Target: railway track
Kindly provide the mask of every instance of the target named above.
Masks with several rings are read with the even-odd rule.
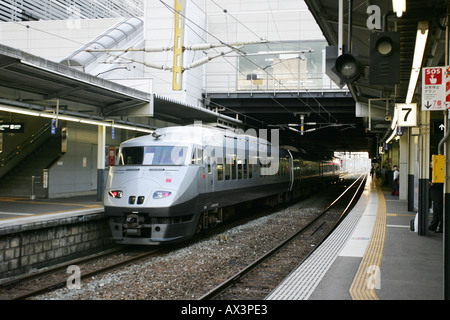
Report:
[[[20,278],[5,282],[0,285],[0,300],[21,300],[67,286],[68,280],[72,272],[69,272],[69,266],[74,265],[81,270],[80,275],[80,280],[88,279],[95,276],[133,263],[162,253],[163,248],[148,248],[143,252],[138,250],[120,247],[87,257],[76,260],[69,263],[24,276]],[[98,261],[111,259],[111,263],[101,263],[101,267]]]
[[[263,299],[293,270],[300,264],[320,245],[339,223],[359,197],[358,196],[363,189],[365,181],[366,175],[362,175],[350,186],[330,205],[300,230],[291,235],[285,240],[222,283],[198,299],[201,300],[244,300],[248,299],[257,300]]]
[[[271,210],[265,210],[257,214],[253,214],[241,219],[236,220],[196,235],[193,239],[180,244],[176,244],[159,247],[139,247],[139,250],[134,246],[121,246],[93,255],[68,262],[51,268],[47,268],[36,272],[21,276],[6,282],[0,283],[0,300],[22,300],[61,288],[67,286],[70,273],[68,267],[75,265],[80,272],[80,281],[88,279],[126,266],[135,263],[158,256],[199,241],[209,237],[215,234],[219,234],[230,228],[247,223],[252,220],[271,213]],[[106,262],[109,258],[111,263]]]

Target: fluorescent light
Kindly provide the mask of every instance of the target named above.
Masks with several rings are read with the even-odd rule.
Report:
[[[10,112],[12,113],[16,113],[33,116],[39,116],[39,112],[37,111],[29,110],[21,108],[12,107],[10,106],[0,105],[0,111]]]
[[[119,129],[131,130],[135,130],[138,128],[127,125],[124,125],[113,123],[115,124],[111,127]]]
[[[52,118],[50,119],[55,119],[56,117],[54,113],[41,112],[39,115],[41,116],[39,117]]]
[[[393,11],[396,12],[397,16],[397,17],[401,17],[404,11],[405,13],[406,9],[406,0],[392,0]]]
[[[80,122],[80,123],[96,125],[101,126],[110,127],[111,125],[111,123],[101,121],[85,119],[81,119]]]
[[[425,49],[427,40],[428,32],[428,21],[419,21],[418,26],[414,55],[411,73],[410,80],[407,93],[406,104],[410,104],[412,100],[417,82],[420,72],[422,64]]]
[[[398,109],[396,108],[394,108],[394,116],[392,120],[391,127],[392,130],[395,130],[393,129],[397,126],[398,118]]]
[[[390,142],[395,136],[397,132],[397,127],[396,125],[390,136],[386,141],[386,144],[390,143]]]
[[[71,116],[62,115],[58,115],[58,119],[60,120],[67,121],[76,122],[80,122],[80,120],[82,119]]]
[[[136,127],[136,131],[147,133],[153,133],[154,131],[154,130],[143,128]]]
[[[65,115],[60,115],[56,116],[55,114],[44,111],[41,112],[32,110],[4,105],[0,104],[0,111],[22,114],[32,116],[48,118],[53,119],[57,119],[61,121],[68,121],[81,123],[95,125],[99,126],[112,127],[119,129],[129,130],[142,132],[146,133],[150,133],[154,132],[154,130],[142,127],[138,127],[129,125],[114,124],[113,126],[111,122],[98,120],[89,119],[85,119],[73,116]]]

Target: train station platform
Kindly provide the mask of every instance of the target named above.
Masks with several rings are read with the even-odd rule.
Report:
[[[52,199],[37,199],[33,200],[23,197],[0,197],[0,282],[44,268],[76,259],[111,247],[110,230],[107,224],[102,203],[97,201],[97,195]]]
[[[103,212],[103,205],[101,201],[99,202],[96,195],[89,195],[85,196],[78,196],[65,198],[45,199],[32,199],[24,197],[0,197],[0,229],[21,224],[37,222],[41,222],[47,220],[52,220],[69,216],[80,215]]]
[[[289,275],[265,299],[270,300],[440,300],[444,299],[443,286],[443,234],[430,231],[428,236],[420,236],[410,228],[410,222],[415,216],[415,212],[407,212],[407,201],[399,200],[398,196],[392,196],[389,188],[382,188],[369,178],[366,184],[362,197],[340,225],[326,241],[303,263]]]

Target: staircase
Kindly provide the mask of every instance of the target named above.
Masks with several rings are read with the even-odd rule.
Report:
[[[61,136],[50,136],[38,147],[20,162],[11,170],[0,179],[0,196],[7,196],[30,197],[32,190],[32,176],[36,176],[35,183],[35,194],[39,197],[47,197],[42,187],[43,169],[49,169],[62,155],[61,150]]]

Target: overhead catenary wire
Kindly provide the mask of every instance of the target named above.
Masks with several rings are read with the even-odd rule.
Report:
[[[246,57],[246,55],[240,52],[237,52],[238,54],[249,62],[254,65],[259,69],[266,73],[270,78],[276,82],[288,92],[291,92],[293,96],[294,96],[314,113],[326,121],[330,121],[331,117],[337,124],[338,121],[305,87],[305,90],[317,104],[319,108],[319,112],[318,112],[302,99],[294,92],[290,89],[285,86],[280,80],[276,78],[261,66]],[[182,17],[215,39],[220,43],[224,44],[226,46],[230,46],[219,39],[219,38],[203,28],[189,18],[185,16]],[[280,102],[273,97],[274,96],[269,95],[271,99],[281,107],[288,113],[294,113],[287,108]],[[226,14],[232,16],[229,12],[224,10],[217,2],[213,1],[213,3],[223,10]],[[320,109],[323,109],[328,115],[328,120],[320,113]],[[170,10],[174,13],[174,9],[165,3],[164,1],[160,0],[160,2],[166,6]],[[237,21],[240,25],[246,26],[237,19],[233,15],[233,19]],[[265,39],[261,37],[252,31],[253,34],[259,39]],[[271,43],[270,41],[266,41],[263,43]],[[238,69],[238,72],[242,73]],[[249,31],[250,29],[246,27]]]
[[[305,90],[313,99],[317,104],[319,108],[319,112],[316,112],[309,104],[304,101],[297,95],[297,99],[310,109],[316,114],[317,114],[323,119],[332,124],[329,126],[335,127],[344,126],[347,124],[339,124],[337,119],[315,98],[306,87]],[[230,16],[238,23],[260,39],[265,39],[261,37],[231,14],[227,10],[223,8],[215,1],[211,0],[214,4],[220,8],[224,12]],[[273,14],[273,10],[271,8],[269,0],[267,0],[267,4],[270,9],[275,28],[279,36],[281,46],[284,50],[285,44],[281,39],[280,33],[277,26],[276,20]],[[265,70],[267,69],[262,67],[255,64],[255,65],[271,77],[280,84],[282,84]],[[321,107],[328,115],[329,119],[324,118],[320,113]],[[270,98],[274,101],[286,110],[288,110],[284,106],[273,97]],[[295,77],[291,70],[285,66],[283,59],[280,63]],[[354,123],[348,127],[340,131],[346,130],[350,128],[354,128]],[[343,136],[346,142],[350,145],[349,141]],[[254,62],[245,57],[248,61],[254,64]],[[291,92],[291,90],[283,86],[287,91]],[[335,123],[330,122],[331,118],[334,119]],[[274,41],[269,41],[266,43],[274,43]],[[316,129],[324,128],[325,127],[320,127]],[[268,47],[269,51],[271,49]]]
[[[219,38],[203,28],[189,18],[182,14],[183,18],[187,21],[188,21],[215,39],[220,43],[234,51],[235,51],[257,67],[258,68],[262,70],[262,67],[256,64],[252,61],[243,55],[240,51],[228,44],[219,39]],[[274,101],[287,112],[293,114],[293,112],[291,111],[271,96],[269,97]],[[287,91],[291,91],[285,86],[277,79],[274,76],[263,70],[263,71],[267,73],[267,75],[277,82],[287,90]],[[163,1],[161,0],[159,1],[167,7],[167,8],[173,12],[175,12],[175,9],[170,6]],[[242,74],[235,66],[233,66],[236,70]],[[191,30],[195,31],[191,28]]]

